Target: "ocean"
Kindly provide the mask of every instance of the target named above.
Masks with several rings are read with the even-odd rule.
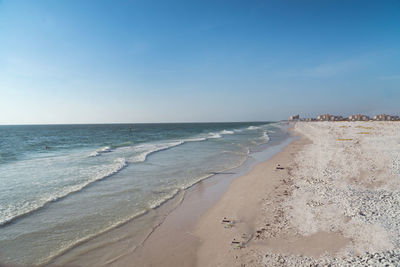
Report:
[[[271,133],[276,133],[280,128],[279,123],[257,122],[244,123],[205,123],[137,124],[76,125],[54,125],[0,126],[0,262],[16,264],[40,264],[45,263],[73,247],[145,214],[180,194],[193,185],[216,174],[242,165],[252,152],[269,142]]]

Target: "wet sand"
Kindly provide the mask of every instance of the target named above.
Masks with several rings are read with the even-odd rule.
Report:
[[[256,266],[259,261],[253,251],[254,249],[287,254],[303,254],[313,256],[317,256],[327,252],[333,253],[339,250],[347,244],[348,240],[338,233],[319,232],[312,236],[300,236],[281,223],[284,219],[280,205],[291,193],[293,186],[290,178],[291,172],[296,166],[293,159],[305,144],[309,143],[308,138],[302,137],[287,147],[268,161],[259,164],[249,173],[233,181],[228,190],[213,208],[204,215],[196,227],[195,233],[201,239],[197,257],[197,266],[239,266],[252,264]],[[222,222],[224,218],[235,221],[232,227]],[[260,240],[260,235],[268,233],[269,238]],[[270,205],[265,205],[266,201]]]

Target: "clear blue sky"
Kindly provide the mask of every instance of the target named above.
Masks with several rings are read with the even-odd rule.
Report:
[[[303,116],[312,116],[326,112],[343,115],[362,112],[370,115],[382,112],[400,114],[400,1],[331,1],[327,0],[287,1],[234,1],[190,1],[113,1],[50,0],[44,1],[0,0],[0,124],[47,123],[167,122],[274,120],[286,119],[290,114],[299,113]]]

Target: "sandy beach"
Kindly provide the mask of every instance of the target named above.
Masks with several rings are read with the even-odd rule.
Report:
[[[330,264],[334,266],[400,266],[399,247],[399,235],[400,229],[398,204],[400,200],[399,188],[400,168],[400,124],[393,122],[299,122],[293,128],[294,133],[300,135],[301,139],[290,145],[283,151],[268,161],[258,165],[248,174],[234,181],[218,203],[203,216],[195,230],[201,241],[197,256],[197,266],[310,266],[310,264]],[[233,227],[221,221],[225,218],[234,221]],[[278,164],[284,169],[277,169]]]

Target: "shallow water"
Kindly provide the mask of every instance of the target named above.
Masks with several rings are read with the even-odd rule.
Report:
[[[25,264],[42,263],[81,242],[98,235],[156,207],[191,185],[218,172],[241,165],[247,158],[250,150],[256,149],[269,141],[268,133],[278,130],[276,124],[266,123],[205,123],[203,124],[154,124],[88,125],[26,126],[0,126],[0,224],[0,261]]]

